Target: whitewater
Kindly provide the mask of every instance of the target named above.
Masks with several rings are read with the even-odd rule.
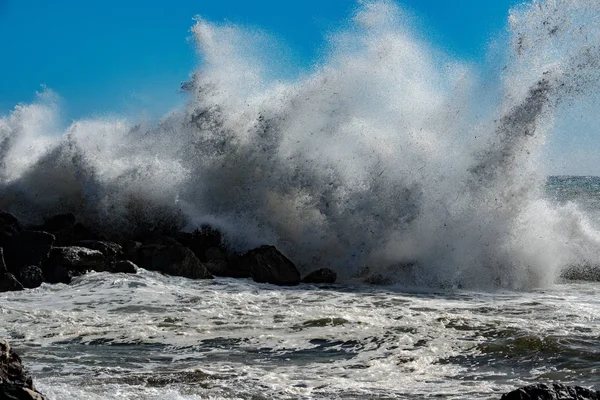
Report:
[[[495,398],[523,383],[544,379],[598,386],[600,285],[590,282],[565,282],[559,277],[566,267],[600,265],[600,190],[595,178],[547,178],[543,145],[556,133],[557,121],[573,104],[596,110],[600,85],[600,5],[590,0],[537,0],[511,9],[505,35],[498,38],[485,67],[450,57],[423,38],[400,5],[389,1],[361,1],[347,27],[331,35],[323,60],[295,79],[281,73],[273,40],[257,30],[197,19],[192,31],[202,63],[182,87],[188,102],[156,121],[122,117],[90,117],[61,128],[59,103],[51,90],[45,90],[33,104],[20,104],[0,119],[0,208],[33,225],[54,214],[71,212],[81,221],[119,242],[143,231],[193,230],[206,223],[221,230],[230,248],[241,252],[265,243],[275,245],[305,273],[324,266],[337,271],[337,285],[282,288],[226,278],[198,282],[142,270],[136,275],[94,273],[79,277],[70,285],[45,285],[33,290],[0,294],[0,334],[18,349],[41,391],[52,399],[341,398]]]

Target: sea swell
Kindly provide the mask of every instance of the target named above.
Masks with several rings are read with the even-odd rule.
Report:
[[[322,266],[333,268],[344,281],[365,272],[420,286],[529,288],[554,282],[563,268],[577,263],[597,264],[600,235],[582,210],[572,204],[554,204],[544,197],[545,174],[540,158],[557,109],[585,97],[599,85],[600,31],[594,24],[600,17],[600,5],[580,0],[533,1],[512,10],[509,19],[509,47],[496,81],[482,83],[474,66],[453,60],[423,41],[405,22],[405,14],[394,2],[382,1],[362,2],[349,27],[333,37],[327,58],[309,74],[290,81],[270,79],[268,58],[277,54],[261,54],[261,37],[237,26],[212,24],[199,18],[192,29],[203,63],[183,87],[189,98],[185,107],[172,111],[156,123],[97,117],[74,122],[64,131],[57,128],[58,109],[48,90],[34,104],[20,105],[0,120],[0,207],[33,224],[60,212],[73,212],[77,219],[119,241],[142,231],[167,232],[208,223],[223,231],[232,250],[244,250],[263,243],[275,244],[304,270]]]

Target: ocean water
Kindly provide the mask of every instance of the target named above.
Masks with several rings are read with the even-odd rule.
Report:
[[[83,276],[70,285],[44,285],[38,289],[2,294],[0,305],[0,336],[11,341],[34,377],[37,388],[53,399],[355,399],[359,398],[390,399],[439,398],[456,399],[499,399],[502,393],[532,382],[553,381],[600,387],[600,284],[587,282],[564,283],[526,292],[502,291],[491,292],[428,290],[396,286],[340,285],[285,288],[226,278],[200,282],[142,271],[136,275],[94,273]]]
[[[83,223],[119,242],[142,231],[165,232],[194,229],[206,223],[220,229],[230,249],[240,252],[261,244],[274,244],[306,273],[323,266],[337,270],[340,284],[324,287],[281,288],[240,280],[191,281],[143,271],[136,275],[87,274],[68,286],[58,285],[0,295],[0,336],[11,340],[31,370],[39,388],[52,399],[87,399],[474,398],[498,398],[500,393],[531,381],[554,380],[598,387],[600,285],[589,282],[561,283],[560,272],[572,265],[597,265],[600,248],[599,178],[562,176],[548,178],[545,144],[561,133],[570,115],[584,113],[588,132],[598,132],[597,110],[600,90],[600,4],[589,0],[537,0],[517,6],[509,13],[506,33],[492,46],[486,66],[452,58],[422,36],[398,3],[383,0],[361,2],[346,27],[330,35],[329,48],[309,72],[292,76],[281,72],[276,43],[256,29],[209,22],[199,17],[192,29],[202,63],[183,86],[188,103],[155,121],[123,116],[95,116],[64,124],[55,94],[46,89],[33,104],[20,104],[0,119],[0,208],[33,225],[56,213],[71,212]],[[364,280],[386,283],[382,286],[365,285]]]

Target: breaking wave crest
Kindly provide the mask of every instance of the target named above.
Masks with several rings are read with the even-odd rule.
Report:
[[[334,36],[327,58],[309,74],[290,81],[271,79],[269,59],[277,55],[262,53],[262,35],[233,26],[212,24],[199,18],[192,30],[204,63],[183,87],[189,94],[187,105],[164,116],[158,123],[133,123],[127,119],[99,118],[78,120],[62,131],[57,127],[58,109],[48,90],[34,104],[20,105],[0,120],[0,207],[32,223],[59,212],[73,212],[80,220],[118,239],[132,235],[139,229],[165,231],[210,224],[223,230],[232,248],[242,250],[261,243],[275,244],[302,268],[331,267],[346,280],[367,269],[390,280],[420,285],[524,288],[553,282],[563,267],[576,263],[595,263],[600,249],[600,235],[577,207],[555,205],[544,199],[545,172],[540,166],[541,147],[552,129],[555,111],[597,89],[600,82],[600,4],[582,0],[546,0],[513,8],[509,18],[509,48],[495,80],[482,79],[474,66],[447,58],[407,27],[402,9],[390,1],[363,2],[348,28]]]

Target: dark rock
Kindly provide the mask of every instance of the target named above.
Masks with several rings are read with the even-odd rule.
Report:
[[[29,288],[31,289],[39,287],[44,281],[43,273],[40,267],[36,266],[27,266],[20,270],[18,275],[18,279],[22,284],[25,288]]]
[[[592,266],[586,265],[577,265],[575,266],[571,266],[567,268],[562,272],[561,276],[563,279],[570,280],[597,281],[600,281],[600,266],[596,265]]]
[[[336,272],[327,268],[323,268],[318,270],[314,271],[306,276],[301,282],[307,283],[316,284],[331,284],[335,282],[337,278]]]
[[[215,275],[236,278],[251,278],[252,274],[250,269],[251,265],[245,261],[244,263],[243,255],[239,254],[233,254],[229,259],[225,266],[220,262],[207,262],[207,268],[211,268],[215,270]]]
[[[124,259],[129,260],[136,264],[139,264],[139,260],[138,253],[141,247],[142,247],[142,243],[137,241],[128,241],[123,244],[122,249],[123,250],[122,255]]]
[[[169,275],[180,276],[195,279],[211,279],[212,275],[194,254],[191,250],[175,241],[164,240],[160,244],[145,244],[138,249],[137,254],[138,265],[143,268],[149,270],[158,271]]]
[[[261,283],[269,283],[284,286],[291,286],[300,284],[300,274],[293,263],[273,246],[263,246],[249,251],[238,259],[237,264],[237,268],[242,271],[249,270],[254,281]]]
[[[43,265],[42,269],[45,281],[55,284],[60,283],[69,284],[72,280],[73,277],[80,275],[81,274],[76,271],[60,265]]]
[[[112,267],[112,272],[119,273],[137,273],[137,266],[133,262],[126,260],[123,260],[116,262],[113,268]]]
[[[4,212],[0,212],[0,242],[7,238],[9,238],[13,236],[22,230],[22,228],[18,220],[12,215],[8,213]],[[4,243],[0,243],[1,246]]]
[[[225,261],[214,260],[216,261],[208,261],[203,263],[206,269],[212,274],[218,276],[224,276],[237,277],[231,275],[236,273],[231,271],[230,272],[228,263]],[[250,276],[245,276],[248,277]]]
[[[41,265],[47,258],[50,250],[54,242],[55,238],[52,234],[40,231],[21,231],[5,241],[4,246],[4,257],[8,271],[14,274],[18,274],[20,269],[32,265]]]
[[[0,247],[0,274],[7,273],[8,271],[8,270],[5,263],[4,256],[4,252],[2,247]]]
[[[20,358],[12,349],[8,342],[0,339],[0,399],[14,400],[45,400],[45,397],[35,390],[32,379],[25,371]]]
[[[56,236],[56,241],[55,245],[60,246],[68,246],[76,242],[87,240],[103,240],[103,238],[99,235],[82,224],[80,223],[76,223],[72,226],[67,226],[59,231],[51,232]]]
[[[123,251],[122,247],[114,242],[93,240],[85,240],[72,243],[72,246],[84,247],[92,250],[96,250],[100,252],[104,255],[107,260],[114,261],[122,255]]]
[[[561,384],[535,384],[518,389],[503,395],[500,400],[600,400],[600,392],[577,386],[568,386]]]
[[[97,271],[106,271],[110,269],[110,265],[107,264],[104,255],[99,251],[77,246],[71,246],[67,247],[53,247],[50,252],[48,259],[43,265],[42,270],[46,281],[50,283],[63,283],[67,284],[71,282],[72,278],[83,274],[90,270]]]
[[[201,262],[214,261],[209,258],[210,254],[214,254],[216,248],[221,254],[225,254],[225,260],[227,257],[227,251],[224,245],[221,233],[217,230],[208,225],[204,225],[200,228],[190,233],[184,232],[179,232],[175,234],[174,239],[191,250]],[[209,255],[207,253],[210,249]]]
[[[23,285],[17,280],[13,274],[9,273],[0,274],[0,292],[15,291],[24,290]]]
[[[46,265],[50,266],[54,265],[61,266],[71,269],[82,271],[90,270],[99,271],[105,271],[107,268],[105,256],[100,251],[78,246],[70,246],[68,247],[53,247],[50,252]]]
[[[55,215],[45,220],[45,222],[41,225],[39,230],[54,233],[62,231],[73,227],[76,223],[76,217],[71,213],[61,214]]]
[[[39,393],[25,387],[16,384],[6,383],[0,383],[0,399],[7,400],[45,400],[46,398]]]

